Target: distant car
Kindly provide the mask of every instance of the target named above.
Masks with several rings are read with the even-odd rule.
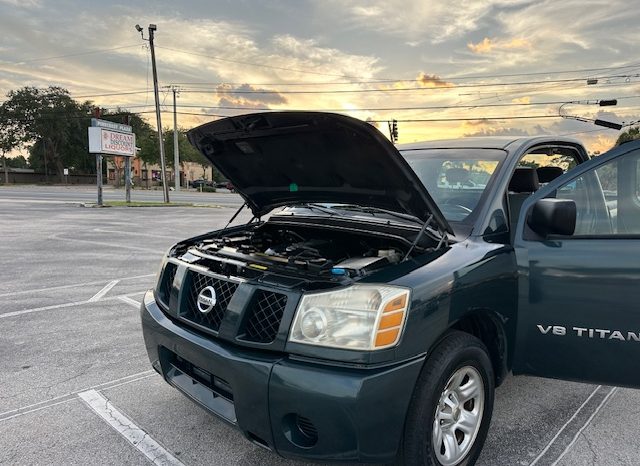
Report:
[[[227,182],[225,186],[229,191],[234,192],[235,190],[233,184],[231,182]]]
[[[204,179],[200,178],[202,179],[199,179],[193,180],[189,182],[189,186],[193,188],[199,188],[202,186],[214,186],[214,182]]]
[[[215,183],[216,188],[227,188],[228,181],[220,181]]]

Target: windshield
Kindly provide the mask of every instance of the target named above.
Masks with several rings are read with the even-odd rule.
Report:
[[[403,156],[418,176],[448,221],[459,222],[466,222],[471,221],[473,215],[484,199],[486,189],[492,182],[497,169],[506,157],[506,152],[498,149],[484,149],[480,148],[468,149],[439,149],[424,149],[401,151]]]

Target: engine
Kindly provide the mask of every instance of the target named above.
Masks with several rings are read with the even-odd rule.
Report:
[[[408,248],[404,241],[387,237],[348,232],[337,232],[329,229],[306,227],[289,228],[267,222],[257,226],[248,226],[246,229],[229,234],[202,239],[190,249],[190,253],[201,256],[205,255],[209,260],[240,268],[256,271],[286,272],[297,274],[312,274],[316,277],[321,276],[338,279],[362,277],[385,266],[400,262],[406,254]],[[240,270],[235,270],[232,274],[239,274]]]

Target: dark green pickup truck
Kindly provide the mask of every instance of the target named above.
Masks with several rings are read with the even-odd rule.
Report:
[[[640,143],[628,143],[590,161],[580,142],[562,137],[492,138],[426,142],[395,147],[371,125],[342,115],[284,111],[231,117],[190,130],[189,140],[231,181],[254,215],[250,222],[179,242],[166,255],[156,288],[146,294],[141,312],[145,342],[152,365],[173,386],[218,417],[237,427],[250,441],[285,457],[325,461],[394,462],[415,465],[470,465],[477,459],[489,428],[495,389],[509,372],[625,386],[640,386],[640,375],[629,362],[640,360],[640,187]]]

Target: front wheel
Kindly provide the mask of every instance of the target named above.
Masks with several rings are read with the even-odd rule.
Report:
[[[421,466],[469,466],[474,464],[480,453],[488,431],[493,407],[494,393],[494,373],[486,348],[480,340],[464,332],[450,332],[428,358],[416,385],[408,413],[403,440],[399,456],[401,464]]]

